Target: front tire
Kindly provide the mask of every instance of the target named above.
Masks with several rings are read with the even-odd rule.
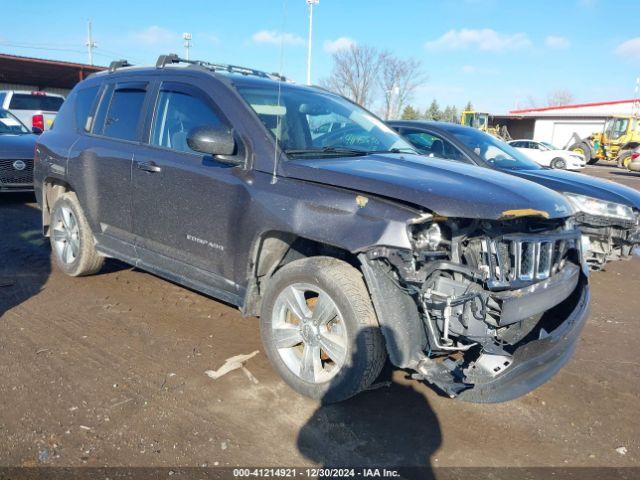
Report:
[[[83,276],[97,273],[103,265],[105,259],[95,249],[93,234],[83,213],[75,193],[69,192],[59,197],[54,204],[51,211],[50,242],[55,261],[59,269],[69,276]]]
[[[386,350],[369,294],[360,272],[349,264],[334,258],[326,257],[311,257],[289,263],[276,272],[267,285],[262,305],[260,322],[262,338],[266,353],[271,363],[288,385],[298,393],[326,403],[338,402],[353,396],[370,386],[380,373],[386,357]]]
[[[597,155],[592,155],[592,151],[590,145],[585,142],[580,142],[569,147],[569,150],[583,155],[587,164],[591,165],[597,163],[598,159]]]
[[[553,159],[550,165],[552,169],[566,169],[567,165],[565,160],[563,159],[558,157]]]

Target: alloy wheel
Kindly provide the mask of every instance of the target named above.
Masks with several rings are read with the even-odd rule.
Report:
[[[55,210],[52,234],[54,246],[58,259],[65,264],[70,264],[74,262],[79,255],[80,247],[80,243],[79,228],[77,220],[71,209],[65,206],[62,206]]]
[[[282,360],[292,372],[303,380],[312,383],[324,383],[334,377],[345,364],[348,343],[345,323],[335,303],[328,294],[316,286],[300,283],[287,286],[277,297],[274,305],[272,327],[272,335],[275,346]]]

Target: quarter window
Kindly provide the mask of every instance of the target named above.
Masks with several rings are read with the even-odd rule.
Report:
[[[75,104],[76,126],[83,131],[90,131],[93,118],[93,116],[90,116],[99,88],[100,87],[97,86],[88,88],[78,91]]]
[[[110,102],[102,130],[102,134],[109,137],[125,140],[135,140],[137,137],[137,128],[146,92],[143,88],[118,88],[114,92]]]
[[[161,90],[157,104],[150,140],[152,145],[168,148],[182,152],[195,153],[187,144],[188,133],[194,128],[206,126],[216,127],[223,123],[211,106],[202,99],[183,92],[165,90]]]

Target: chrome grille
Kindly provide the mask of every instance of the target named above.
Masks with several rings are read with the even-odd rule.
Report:
[[[546,279],[553,275],[562,268],[566,256],[569,249],[576,245],[578,235],[574,232],[567,232],[566,234],[532,237],[513,235],[494,239],[486,238],[481,241],[482,263],[486,266],[488,273],[488,287],[497,288],[529,283]]]
[[[14,164],[18,159],[4,159],[0,159],[0,184],[6,184],[10,185],[19,184],[33,184],[33,159],[19,159],[21,161],[25,163],[25,168],[21,170],[15,169]]]

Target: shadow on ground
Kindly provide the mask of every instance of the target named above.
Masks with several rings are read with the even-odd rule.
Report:
[[[426,398],[411,387],[393,381],[391,365],[387,364],[371,390],[363,392],[343,402],[331,404],[322,404],[300,430],[297,442],[298,449],[306,458],[324,467],[427,467],[420,471],[421,478],[432,479],[431,458],[442,442],[440,424]]]
[[[34,195],[30,194],[1,194],[0,199],[0,318],[8,310],[24,302],[42,290],[51,272],[50,258],[50,251],[48,241],[43,236],[39,227],[41,214],[35,203]]]

